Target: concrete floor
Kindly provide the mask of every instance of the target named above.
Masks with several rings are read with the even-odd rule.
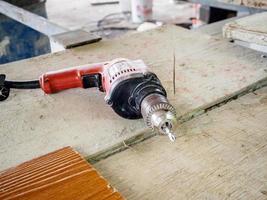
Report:
[[[90,6],[93,1],[87,0],[78,0],[74,1],[70,0],[48,0],[46,4],[47,14],[49,20],[67,28],[72,29],[76,29],[80,28],[88,30],[95,29],[97,21],[101,19],[105,16],[111,13],[121,12],[120,5],[118,4],[110,5],[94,6]],[[179,23],[190,22],[190,17],[194,17],[196,14],[192,4],[187,3],[175,4],[175,5],[170,1],[154,0],[154,5],[153,9],[154,13],[154,19],[166,22],[167,23]]]

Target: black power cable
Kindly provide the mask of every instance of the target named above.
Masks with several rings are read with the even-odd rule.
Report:
[[[6,81],[5,80],[4,85],[9,88],[22,89],[35,89],[40,88],[40,85],[39,80],[33,80],[29,81]]]
[[[3,101],[7,99],[9,95],[10,91],[11,88],[18,89],[35,89],[40,88],[40,85],[39,80],[23,81],[7,81],[5,80],[6,76],[4,74],[0,74],[0,101]]]

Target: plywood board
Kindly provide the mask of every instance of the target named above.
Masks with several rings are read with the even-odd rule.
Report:
[[[264,46],[267,46],[267,22],[266,24],[267,18],[267,12],[261,12],[263,13],[259,13],[245,17],[232,21],[224,25],[223,30],[223,34],[226,38],[234,40],[238,40],[246,42]]]
[[[164,200],[189,199],[234,199],[263,200],[267,199],[267,107],[267,87],[249,94],[198,117],[183,124],[179,129],[181,135],[174,144],[164,140],[159,136],[152,138],[132,147],[124,152],[119,153],[99,162],[94,165],[126,198],[131,200],[146,199],[160,199]]]
[[[15,167],[8,169],[3,172],[0,172],[0,199],[11,200],[17,199],[24,200],[36,200],[49,199],[60,200],[58,199],[67,200],[84,199],[91,200],[96,199],[98,200],[103,199],[108,200],[123,199],[121,195],[117,191],[113,189],[105,179],[99,175],[97,171],[82,158],[79,154],[69,147],[64,148],[32,160],[26,162]]]
[[[242,13],[244,11],[247,13],[253,13],[258,12],[262,10],[266,10],[267,8],[267,1],[265,0],[190,0],[190,2],[203,4],[208,6],[221,8],[222,9],[233,10],[237,10]]]
[[[240,5],[244,6],[257,8],[264,9],[266,10],[267,8],[267,1],[265,0],[243,0]]]
[[[109,40],[53,54],[0,66],[0,73],[5,73],[8,79],[17,80],[35,79],[41,74],[48,71],[90,63],[105,61],[120,57],[124,57],[132,59],[143,59],[150,69],[158,75],[167,91],[169,100],[177,109],[178,117],[189,118],[194,115],[213,105],[241,92],[257,86],[258,83],[267,79],[267,60],[255,52],[207,35],[172,26],[165,26],[158,29],[134,35],[129,35],[113,40]],[[46,95],[40,90],[13,90],[8,100],[0,103],[1,114],[0,119],[1,128],[0,133],[1,138],[0,169],[6,168],[68,145],[72,146],[86,157],[113,146],[139,134],[151,134],[151,131],[147,130],[142,120],[129,120],[123,119],[114,113],[112,109],[105,104],[104,94],[95,89],[74,89],[51,95]],[[167,137],[162,139],[168,141]]]

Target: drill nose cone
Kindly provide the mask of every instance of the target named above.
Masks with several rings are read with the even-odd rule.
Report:
[[[142,101],[141,108],[141,112],[144,119],[148,127],[149,127],[161,134],[167,135],[172,142],[174,142],[176,138],[174,133],[173,130],[177,122],[175,109],[168,101],[165,96],[163,96],[159,94],[152,94],[148,96]]]
[[[176,122],[176,118],[174,114],[172,112],[163,110],[160,110],[151,115],[151,121],[153,125],[153,128],[158,130],[158,132],[169,137],[169,139],[173,142],[177,139],[173,130],[175,128]]]

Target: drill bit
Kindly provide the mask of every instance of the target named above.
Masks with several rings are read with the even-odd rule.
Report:
[[[171,128],[167,127],[163,130],[164,132],[169,138],[173,143],[176,139],[176,137],[173,132]]]

